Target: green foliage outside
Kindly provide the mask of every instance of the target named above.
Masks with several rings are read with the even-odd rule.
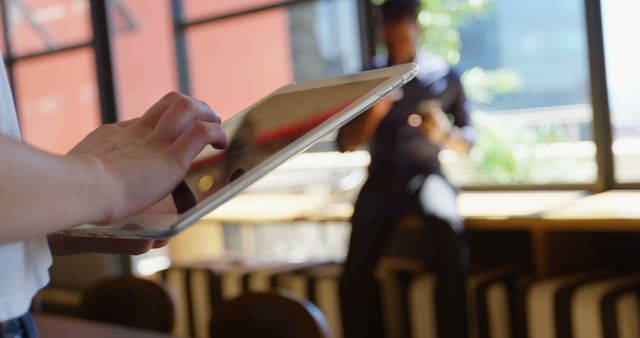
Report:
[[[422,37],[422,46],[426,49],[441,56],[451,64],[454,65],[460,61],[460,52],[462,45],[460,35],[458,29],[471,19],[475,18],[482,19],[486,17],[490,4],[487,0],[420,0],[422,8],[418,18],[418,22],[423,29],[424,33]]]
[[[476,144],[468,156],[455,164],[467,167],[470,177],[466,181],[476,184],[529,184],[542,183],[550,178],[567,179],[562,177],[563,168],[573,165],[565,160],[552,159],[542,160],[534,158],[534,150],[541,145],[551,145],[565,142],[568,138],[568,131],[563,126],[528,126],[504,125],[504,120],[499,113],[489,113],[476,109],[473,115],[474,124],[477,134]],[[420,0],[422,7],[418,17],[418,22],[423,31],[421,47],[442,57],[453,66],[460,62],[462,43],[459,30],[472,20],[488,20],[493,0]],[[480,67],[475,67],[462,73],[462,79],[468,99],[477,107],[490,107],[498,98],[515,94],[524,87],[521,75],[515,70],[502,68],[494,69],[484,69]],[[380,5],[386,0],[372,0],[374,4]],[[540,171],[540,165],[547,167]],[[380,46],[383,53],[384,47]]]
[[[474,180],[489,184],[522,184],[529,183],[532,175],[532,155],[538,139],[537,134],[530,130],[515,128],[495,128],[499,125],[496,118],[477,110],[474,114],[474,122],[478,135],[475,146],[471,150],[469,158],[475,170]]]
[[[550,142],[559,137],[555,131],[542,131],[520,128],[505,128],[497,123],[498,119],[480,111],[475,111],[473,117],[478,136],[476,143],[468,159],[471,165],[474,176],[472,181],[488,184],[507,184],[530,183],[532,175],[532,157],[535,144],[546,141]],[[423,31],[421,44],[423,48],[440,56],[453,65],[459,64],[462,45],[459,29],[472,19],[479,20],[487,19],[491,5],[491,0],[420,0],[422,7],[417,20]],[[467,97],[474,103],[481,105],[489,105],[498,97],[515,93],[523,86],[521,77],[516,71],[508,69],[498,69],[488,70],[476,67],[467,71],[461,76]],[[378,5],[385,0],[373,0]]]

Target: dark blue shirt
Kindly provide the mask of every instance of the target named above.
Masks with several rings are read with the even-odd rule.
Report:
[[[390,112],[381,122],[374,135],[370,145],[371,161],[369,172],[371,182],[378,180],[397,182],[405,181],[418,174],[440,173],[440,164],[438,157],[441,147],[430,142],[419,129],[408,124],[408,117],[417,111],[418,106],[425,101],[436,100],[442,108],[454,125],[462,128],[470,126],[471,122],[468,108],[459,76],[454,72],[444,60],[430,53],[421,53],[415,58],[419,68],[419,74],[395,94],[397,98]],[[374,64],[375,68],[387,66],[386,61],[378,59]]]

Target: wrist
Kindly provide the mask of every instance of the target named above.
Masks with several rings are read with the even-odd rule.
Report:
[[[81,154],[66,155],[71,163],[74,180],[74,186],[72,190],[76,192],[80,198],[84,198],[84,203],[80,203],[86,211],[85,216],[86,222],[101,224],[109,223],[112,218],[113,211],[114,189],[114,185],[110,182],[108,173],[102,162],[93,156]]]

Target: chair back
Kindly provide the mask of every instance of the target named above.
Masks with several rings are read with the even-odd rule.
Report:
[[[85,292],[83,296],[80,308],[80,316],[87,319],[138,328],[169,333],[172,331],[174,322],[174,300],[169,290],[162,285],[153,281],[132,277],[122,277],[104,281],[99,283]]]
[[[283,292],[268,292],[264,293],[248,293],[230,301],[221,304],[215,308],[211,323],[210,332],[212,338],[306,338],[330,338],[330,332],[328,324],[324,316],[318,308],[308,301]]]

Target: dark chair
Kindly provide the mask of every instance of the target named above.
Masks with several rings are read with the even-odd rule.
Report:
[[[79,313],[82,318],[126,326],[169,333],[172,331],[174,322],[174,301],[170,292],[162,285],[152,281],[133,277],[122,277],[104,281],[87,290],[83,295]]]
[[[215,308],[211,323],[211,338],[330,338],[329,327],[324,316],[318,308],[310,302],[282,292],[269,292],[267,293],[249,293],[227,302],[221,304]]]

